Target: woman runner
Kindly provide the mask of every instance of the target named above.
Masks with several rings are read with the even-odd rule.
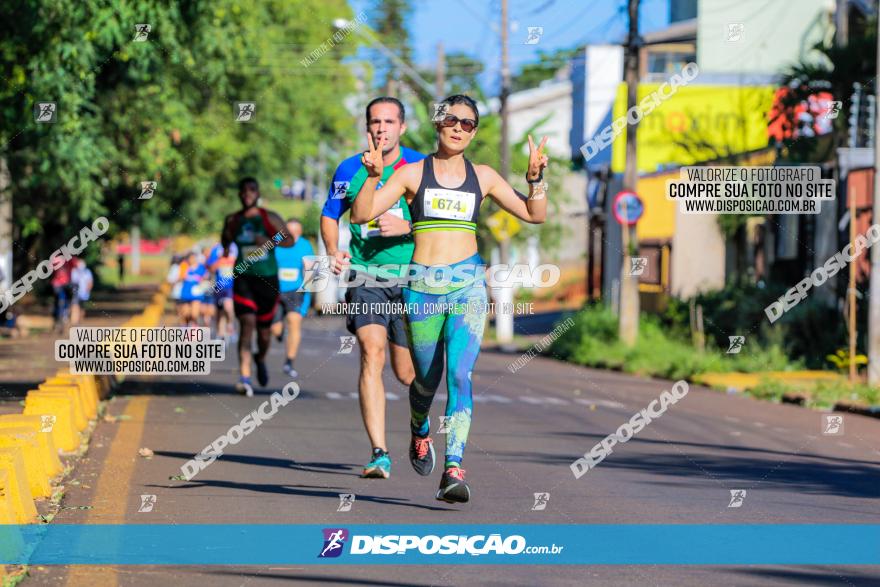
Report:
[[[479,353],[487,309],[485,267],[477,251],[476,222],[484,197],[491,197],[506,211],[529,223],[543,223],[546,215],[545,185],[541,180],[549,159],[543,153],[546,137],[537,148],[529,136],[529,166],[526,178],[531,188],[528,196],[518,193],[490,166],[473,164],[462,155],[476,133],[479,117],[475,102],[467,96],[455,95],[445,98],[446,114],[436,125],[438,132],[438,151],[422,161],[403,166],[394,173],[381,189],[375,189],[383,171],[382,152],[368,136],[369,149],[362,157],[369,176],[352,205],[351,222],[360,225],[385,213],[403,194],[410,208],[415,246],[410,273],[412,277],[403,290],[403,297],[408,309],[407,320],[409,343],[417,377],[410,387],[411,427],[410,461],[419,474],[427,476],[434,470],[434,448],[429,433],[429,409],[443,374],[445,353],[448,394],[445,470],[436,496],[438,500],[463,503],[469,501],[470,493],[461,464],[472,417],[472,393],[471,374]]]

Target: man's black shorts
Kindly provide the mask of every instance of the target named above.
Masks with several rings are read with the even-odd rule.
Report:
[[[346,320],[346,327],[350,333],[355,334],[357,329],[370,324],[378,324],[384,326],[388,333],[388,340],[399,346],[407,348],[408,344],[403,313],[388,311],[390,306],[403,307],[402,290],[401,286],[381,287],[362,285],[348,288],[345,295],[345,301],[351,307],[358,305],[359,311],[349,311]],[[371,307],[376,308],[381,307],[383,312],[370,312]],[[350,280],[354,281],[356,276],[352,275]],[[366,283],[376,283],[371,280]]]
[[[233,298],[235,315],[240,316],[251,314],[256,314],[258,326],[265,327],[271,325],[279,295],[279,283],[277,275],[269,276],[245,275],[236,276],[233,282]]]

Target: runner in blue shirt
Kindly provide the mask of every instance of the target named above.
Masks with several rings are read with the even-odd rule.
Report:
[[[272,333],[280,340],[283,335],[285,324],[287,328],[286,359],[283,369],[285,373],[294,378],[299,376],[293,366],[300,345],[302,319],[307,314],[311,299],[311,292],[298,291],[302,286],[304,272],[312,267],[313,261],[308,261],[304,258],[314,256],[314,251],[310,242],[302,236],[302,225],[296,218],[289,218],[286,223],[287,230],[294,240],[294,246],[287,248],[275,248],[275,256],[278,267],[278,276],[280,287],[279,311],[272,326]]]
[[[181,276],[182,286],[178,304],[179,316],[185,326],[197,326],[199,321],[201,301],[203,297],[202,283],[207,277],[207,269],[204,264],[199,262],[197,251],[191,251],[187,257],[185,262],[181,267]]]
[[[218,311],[216,331],[217,336],[229,341],[233,335],[234,321],[233,286],[234,267],[238,254],[238,249],[234,242],[230,244],[228,254],[224,256],[222,243],[217,243],[211,250],[206,261],[207,268],[214,274],[214,282],[213,286],[214,300]]]

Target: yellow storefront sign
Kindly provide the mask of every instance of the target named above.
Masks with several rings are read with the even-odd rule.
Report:
[[[768,145],[767,114],[772,104],[775,88],[771,86],[710,86],[692,85],[678,87],[676,92],[660,104],[639,122],[637,138],[637,165],[639,173],[651,173],[670,165],[688,165],[763,148]],[[626,138],[624,131],[614,139],[612,155],[612,170],[619,173],[624,171]],[[618,88],[613,115],[614,119],[626,115],[626,84],[621,84]],[[656,91],[661,83],[639,84],[638,101]]]

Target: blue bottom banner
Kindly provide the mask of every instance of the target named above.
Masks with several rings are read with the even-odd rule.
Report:
[[[249,525],[48,525],[0,525],[0,564],[239,565],[294,564],[398,564],[657,565],[880,565],[880,525],[488,525]]]

